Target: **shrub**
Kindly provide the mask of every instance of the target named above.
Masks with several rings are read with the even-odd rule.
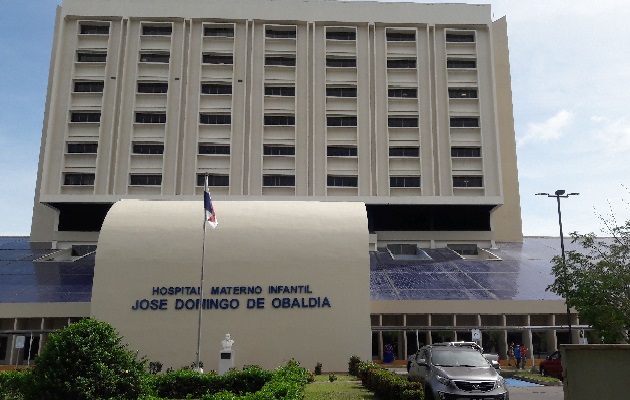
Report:
[[[361,361],[360,357],[353,355],[352,357],[351,355],[348,365],[348,371],[350,375],[354,376],[358,376],[358,365]]]
[[[36,360],[36,366],[33,370],[34,393],[28,394],[26,398],[55,400],[78,399],[136,399],[148,391],[144,360],[136,360],[136,354],[127,349],[126,345],[122,344],[122,339],[111,325],[92,319],[83,319],[55,333],[51,334],[41,354]]]
[[[367,388],[382,398],[393,400],[424,399],[424,393],[422,387],[419,383],[408,382],[405,378],[394,374],[372,362],[362,362],[358,364],[359,377]]]
[[[25,398],[24,395],[32,386],[32,374],[30,370],[23,371],[11,371],[0,373],[0,400],[21,400]]]
[[[337,378],[335,374],[334,373],[330,373],[329,376],[329,380],[331,383],[337,380]]]
[[[322,364],[318,362],[315,367],[314,370],[314,374],[317,375],[321,375],[322,371]]]

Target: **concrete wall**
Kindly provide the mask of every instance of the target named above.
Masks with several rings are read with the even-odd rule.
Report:
[[[215,202],[220,227],[207,230],[204,299],[219,300],[230,305],[225,309],[206,309],[203,314],[201,359],[206,370],[217,369],[222,340],[228,332],[235,341],[235,368],[252,363],[273,369],[292,357],[311,369],[320,361],[325,371],[346,371],[349,357],[355,354],[366,360],[370,354],[370,313],[368,233],[365,206],[361,203],[279,202]],[[165,368],[187,366],[196,359],[198,319],[198,309],[189,309],[199,298],[187,289],[177,294],[158,294],[154,288],[173,287],[198,288],[201,273],[203,211],[199,202],[129,201],[116,203],[108,214],[99,238],[94,280],[91,315],[114,325],[133,349],[150,360],[163,362]],[[270,293],[269,286],[306,286],[301,293]],[[138,302],[147,306],[145,299],[163,305],[162,309],[134,310]],[[261,293],[245,294],[233,287],[261,287]],[[212,294],[211,288],[224,288],[232,293]]]
[[[564,378],[564,392],[566,400],[588,400],[595,399],[618,400],[627,400],[630,396],[630,392],[628,388],[628,378],[630,374],[630,345],[565,345],[561,346],[562,361]]]

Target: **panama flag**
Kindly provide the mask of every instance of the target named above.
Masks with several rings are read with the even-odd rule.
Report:
[[[211,198],[210,193],[208,187],[208,175],[205,176],[204,195],[205,222],[206,220],[212,228],[217,228],[218,223],[215,212],[213,207]]]

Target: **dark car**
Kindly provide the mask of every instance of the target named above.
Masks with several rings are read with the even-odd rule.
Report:
[[[560,351],[557,351],[546,357],[546,359],[540,362],[539,367],[539,371],[542,376],[548,376],[563,380],[563,370],[561,360],[561,355]]]

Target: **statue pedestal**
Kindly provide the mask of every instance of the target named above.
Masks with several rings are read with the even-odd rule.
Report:
[[[227,372],[234,367],[234,350],[221,350],[220,353],[220,357],[218,371],[218,375],[223,375]]]

